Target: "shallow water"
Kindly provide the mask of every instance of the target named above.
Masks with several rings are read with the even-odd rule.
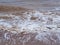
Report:
[[[60,0],[0,0],[0,5],[11,5],[20,6],[33,9],[39,10],[43,9],[41,10],[51,10],[56,8],[54,7],[60,7]]]

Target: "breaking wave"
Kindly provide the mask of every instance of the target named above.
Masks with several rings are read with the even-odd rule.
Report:
[[[25,34],[28,34],[28,33],[37,33],[37,35],[34,37],[34,40],[43,41],[45,43],[49,45],[53,44],[52,45],[56,45],[57,43],[60,44],[60,38],[59,37],[60,37],[59,33],[60,34],[60,16],[56,14],[53,13],[53,12],[49,12],[49,11],[48,12],[40,12],[40,11],[35,11],[34,9],[33,11],[26,11],[21,14],[20,13],[0,13],[0,31],[1,29],[9,31],[12,33],[15,34],[23,32],[24,33],[25,32]],[[26,35],[25,36],[23,36],[23,38],[22,37],[20,41],[24,42],[24,45],[28,40],[31,40],[31,38],[33,35],[32,36],[30,35],[26,37]],[[11,37],[7,36],[8,33],[6,33],[4,34],[4,38],[8,40]],[[25,39],[23,40],[23,39]],[[32,43],[34,43],[32,42]],[[24,41],[25,41],[25,42]],[[41,43],[41,42],[40,43]]]

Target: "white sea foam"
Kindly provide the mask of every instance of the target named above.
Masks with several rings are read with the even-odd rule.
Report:
[[[60,16],[56,15],[56,17],[53,17],[52,15],[45,15],[42,13],[38,11],[34,11],[34,12],[29,12],[29,14],[27,14],[27,12],[24,13],[24,16],[26,19],[24,19],[23,17],[20,16],[17,16],[17,15],[12,15],[12,14],[10,14],[13,19],[12,19],[12,21],[9,22],[9,21],[7,21],[3,19],[0,19],[0,27],[2,25],[5,26],[5,27],[10,28],[12,29],[15,26],[15,29],[14,30],[18,31],[18,32],[26,31],[26,32],[32,32],[33,33],[33,32],[37,32],[39,34],[36,36],[36,39],[38,39],[38,40],[49,40],[45,36],[48,36],[48,35],[51,36],[51,31],[52,33],[56,33],[57,34],[57,38],[59,38],[60,39],[59,37],[60,37],[59,33],[60,33],[60,28],[57,27],[57,26],[60,26],[60,25],[59,25],[60,24]],[[37,17],[37,19],[36,20],[31,20],[32,15],[33,17]],[[17,33],[13,31],[12,33]],[[22,18],[23,18],[23,21]],[[11,23],[13,23],[11,24]],[[46,31],[44,32],[44,31]],[[59,32],[57,33],[57,32]],[[49,13],[50,14],[50,13]],[[2,15],[2,14],[1,14]],[[7,15],[8,15],[8,14]],[[3,15],[4,16],[4,15]],[[59,24],[58,23],[59,23]],[[6,37],[6,36],[5,36]],[[52,38],[52,37],[51,38]],[[54,40],[54,39],[53,40]]]
[[[11,28],[13,26],[11,24],[3,20],[0,20],[0,25],[4,26],[8,28]]]
[[[6,34],[5,32],[4,37],[5,39],[9,40],[10,38],[10,37],[7,32]]]
[[[60,7],[55,7],[55,10],[60,10]]]
[[[52,17],[52,15],[49,17],[49,15],[43,15],[44,14],[37,11],[31,12],[28,15],[27,12],[26,13],[24,13],[24,17],[28,18],[26,20],[23,20],[20,17],[10,14],[13,19],[12,22],[11,22],[12,24],[10,24],[10,22],[4,20],[0,20],[0,25],[6,26],[5,27],[12,27],[12,25],[15,25],[16,26],[17,25],[17,27],[19,27],[22,31],[24,29],[27,30],[28,29],[28,30],[32,30],[33,31],[33,30],[39,30],[40,31],[40,30],[46,30],[47,27],[56,28],[57,24],[53,24],[57,22],[59,22],[59,17],[56,18]],[[38,17],[37,20],[31,20],[32,15],[33,17]],[[52,22],[48,18],[51,18],[53,20]],[[47,24],[48,21],[49,23]],[[51,25],[50,22],[52,23]],[[9,15],[8,13],[7,15]],[[5,15],[3,15],[4,17]],[[40,27],[41,29],[39,29]],[[40,20],[39,20],[40,19]],[[50,21],[50,22],[49,22]],[[42,27],[42,28],[41,28]],[[44,28],[44,29],[43,29]]]

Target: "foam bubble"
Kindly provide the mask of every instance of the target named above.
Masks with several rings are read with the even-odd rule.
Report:
[[[13,15],[11,14],[11,16],[13,19],[11,19],[11,21],[10,20],[8,21],[7,20],[0,19],[0,27],[2,25],[6,27],[12,29],[12,28],[15,28],[13,30],[15,30],[20,33],[20,32],[26,31],[26,32],[32,32],[32,33],[37,32],[39,34],[36,37],[38,40],[43,40],[43,38],[44,38],[44,40],[47,40],[46,38],[43,37],[47,36],[47,33],[45,33],[45,32],[48,32],[50,37],[51,36],[50,34],[51,34],[50,32],[53,32],[53,33],[56,32],[56,34],[59,34],[57,33],[58,32],[60,33],[60,31],[59,28],[57,26],[58,25],[58,22],[60,24],[59,21],[60,21],[60,16],[56,15],[56,17],[53,17],[52,14],[51,15],[49,15],[50,13],[49,13],[47,11],[48,15],[45,15],[42,13],[38,11],[34,11],[34,12],[32,11],[32,12],[29,12],[29,14],[27,14],[28,12],[26,12],[23,14],[24,17],[18,16],[17,15]],[[37,20],[31,20],[31,18],[32,16],[37,17]],[[17,33],[11,30],[10,31],[12,31],[13,33]],[[49,22],[48,25],[47,22]],[[44,32],[44,31],[46,31]],[[8,14],[7,14],[8,15]],[[4,15],[3,15],[4,16]],[[26,18],[26,19],[25,19]],[[51,22],[51,23],[50,23]],[[59,37],[59,36],[58,37]]]

